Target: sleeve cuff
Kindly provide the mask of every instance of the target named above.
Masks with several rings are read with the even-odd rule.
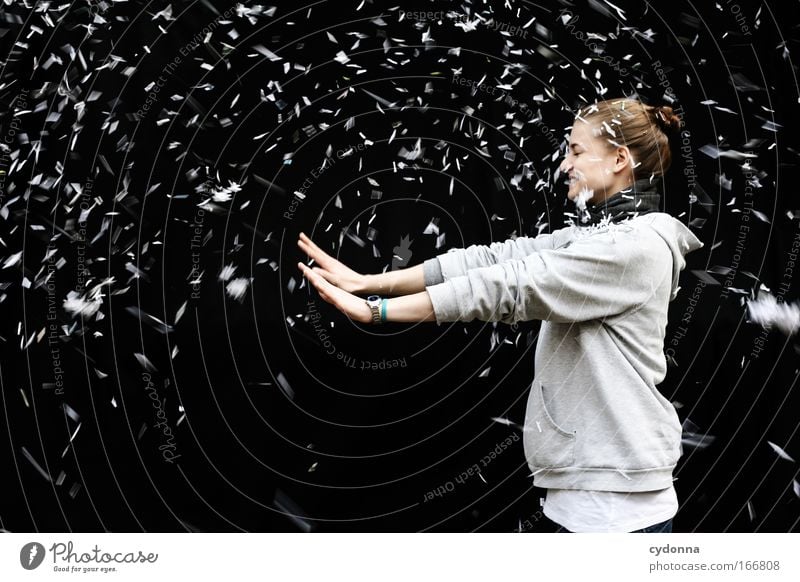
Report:
[[[427,286],[426,290],[432,303],[437,325],[439,325],[444,322],[452,322],[459,321],[461,316],[460,307],[453,281],[446,281],[442,283],[429,286]]]
[[[425,287],[442,283],[444,280],[442,273],[441,266],[438,258],[427,259],[423,264],[424,281]]]

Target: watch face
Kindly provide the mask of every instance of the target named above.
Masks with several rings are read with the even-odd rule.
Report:
[[[376,295],[371,295],[367,297],[367,301],[370,302],[375,302],[380,300],[380,296]]]

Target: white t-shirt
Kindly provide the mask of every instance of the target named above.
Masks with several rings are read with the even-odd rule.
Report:
[[[673,485],[664,490],[632,493],[620,492],[554,489],[548,489],[543,511],[548,518],[572,532],[602,533],[623,532],[630,532],[663,522],[675,516],[678,509],[677,495]]]

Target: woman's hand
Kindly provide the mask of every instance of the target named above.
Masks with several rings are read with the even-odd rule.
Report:
[[[365,276],[357,273],[326,253],[308,238],[305,234],[301,232],[297,243],[301,250],[317,263],[320,267],[315,267],[314,271],[331,284],[349,293],[360,293],[365,291]]]
[[[332,304],[351,319],[363,323],[370,323],[372,320],[371,311],[365,300],[354,295],[336,286],[324,278],[320,272],[323,270],[316,266],[312,269],[302,263],[297,263],[298,266],[308,281],[316,288],[323,300]]]

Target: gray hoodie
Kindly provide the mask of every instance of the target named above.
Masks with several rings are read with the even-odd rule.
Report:
[[[511,323],[536,319],[542,320],[535,356],[535,375],[528,400],[523,445],[536,487],[616,491],[646,491],[668,488],[672,483],[672,472],[682,452],[681,425],[672,404],[655,389],[667,372],[664,348],[668,303],[677,297],[679,273],[686,266],[684,255],[704,246],[688,228],[667,213],[653,212],[620,222],[582,227],[572,226],[547,234],[452,250],[424,262],[425,284],[433,306],[437,323],[478,320]]]

